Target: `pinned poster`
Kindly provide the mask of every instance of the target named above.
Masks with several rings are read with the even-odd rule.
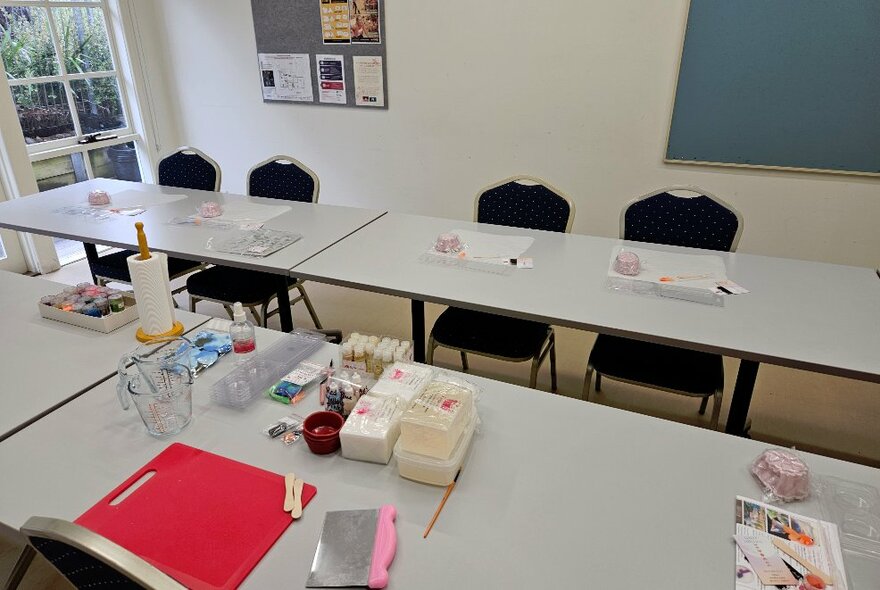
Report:
[[[320,0],[322,38],[324,44],[337,44],[341,43],[346,44],[350,43],[351,33],[349,0]]]
[[[319,102],[321,103],[346,105],[346,94],[344,76],[344,59],[342,55],[324,55],[320,54],[316,56],[319,85]]]
[[[313,102],[312,83],[309,54],[264,54],[260,53],[258,57],[262,83],[262,94],[264,100],[291,101],[298,102]]]
[[[353,68],[355,92],[355,105],[362,106],[383,107],[385,103],[384,96],[384,87],[382,57],[376,56],[353,56]]]
[[[351,21],[350,34],[352,43],[371,43],[376,44],[381,43],[379,0],[350,0],[350,23]]]

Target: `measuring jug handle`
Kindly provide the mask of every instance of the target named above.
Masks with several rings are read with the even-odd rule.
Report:
[[[118,375],[117,388],[117,395],[123,410],[128,410],[130,406],[130,402],[129,395],[127,391],[128,381],[129,378],[125,371],[125,369],[132,360],[130,355],[125,355],[120,358],[117,370]]]

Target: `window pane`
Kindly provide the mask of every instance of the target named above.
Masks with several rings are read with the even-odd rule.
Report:
[[[75,136],[75,131],[66,95],[62,83],[53,83],[32,84],[11,86],[11,91],[25,139],[28,144],[37,143]]]
[[[33,162],[33,167],[40,192],[88,180],[83,158],[81,152],[72,154]]]
[[[126,126],[124,115],[122,111],[118,87],[115,77],[94,78],[71,81],[71,88],[74,94],[75,105],[83,134],[94,133],[102,131],[121,128]]]
[[[88,152],[94,177],[111,178],[138,182],[142,181],[134,142],[129,142],[104,148],[92,150]]]
[[[103,14],[101,8],[78,8],[65,7],[61,8],[51,8],[62,51],[65,67],[68,74],[112,70],[113,66]]]
[[[2,238],[0,238],[0,260],[3,260],[7,258],[7,256],[4,245],[3,244]]]
[[[0,50],[8,79],[16,79],[55,75],[59,73],[54,47],[49,30],[46,10],[38,7],[8,6],[0,6]]]

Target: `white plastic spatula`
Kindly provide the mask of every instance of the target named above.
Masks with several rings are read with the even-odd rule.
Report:
[[[290,512],[294,510],[295,503],[294,490],[294,486],[296,479],[295,473],[289,473],[284,476],[285,486],[285,496],[283,508],[284,512]],[[301,503],[299,510],[301,515],[302,510]],[[301,492],[301,484],[300,486],[300,494]]]

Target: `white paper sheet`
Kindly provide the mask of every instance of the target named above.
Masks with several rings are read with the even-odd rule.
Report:
[[[718,281],[726,280],[726,268],[722,257],[713,255],[692,255],[645,249],[626,247],[615,247],[612,252],[607,273],[609,277],[698,289],[714,290]],[[640,259],[640,273],[635,276],[622,275],[614,270],[614,262],[621,251],[634,252]]]
[[[384,107],[384,91],[382,61],[382,56],[353,56],[353,68],[356,105],[361,106]]]
[[[527,236],[505,235],[492,234],[459,229],[453,229],[451,233],[457,234],[465,246],[463,258],[482,260],[488,262],[496,260],[501,261],[508,261],[512,258],[518,258],[524,254],[534,242],[534,238]]]
[[[262,85],[262,92],[264,100],[278,100],[300,102],[313,102],[313,96],[311,72],[309,54],[261,54],[258,56]]]
[[[316,57],[316,65],[318,77],[319,95],[319,100],[322,103],[337,104],[346,104],[346,96],[344,72],[344,59],[342,55],[317,54]]]
[[[244,201],[238,201],[229,203],[221,203],[223,210],[223,214],[219,216],[210,218],[211,221],[220,221],[236,223],[251,223],[260,224],[285,213],[291,211],[291,207],[287,205],[270,205],[255,203]],[[198,213],[194,213],[190,218],[195,218],[199,217]]]

